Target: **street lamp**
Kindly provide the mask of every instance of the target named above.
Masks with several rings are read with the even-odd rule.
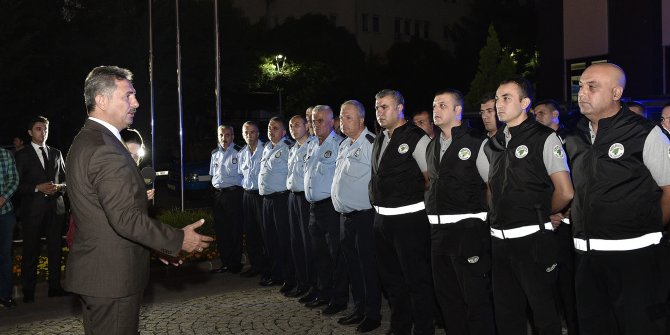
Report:
[[[275,56],[275,66],[279,76],[280,75],[281,75],[286,61],[286,57],[281,54],[279,54]],[[279,106],[279,115],[283,115],[282,106],[282,89],[280,85],[279,83],[277,88],[278,92]]]

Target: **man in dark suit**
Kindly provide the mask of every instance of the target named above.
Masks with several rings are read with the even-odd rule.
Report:
[[[131,125],[138,105],[130,71],[114,66],[102,66],[91,70],[85,81],[85,102],[89,118],[73,142],[66,161],[67,177],[70,182],[69,195],[77,229],[67,263],[65,288],[80,295],[86,334],[138,334],[139,311],[142,294],[148,280],[150,253],[151,248],[161,254],[161,260],[165,263],[179,264],[178,256],[179,250],[200,252],[214,239],[194,232],[204,223],[202,219],[180,230],[170,227],[150,218],[147,213],[147,198],[144,180],[129,153],[122,143],[119,131]]]
[[[19,186],[18,193],[21,199],[21,206],[19,213],[23,229],[23,256],[21,264],[23,292],[24,296],[23,301],[27,303],[34,302],[37,266],[41,248],[40,242],[41,232],[45,231],[48,255],[48,265],[49,297],[66,295],[60,284],[62,235],[64,224],[64,212],[63,193],[65,189],[65,176],[64,163],[61,152],[57,149],[46,145],[48,133],[49,120],[42,116],[38,116],[29,121],[28,132],[31,138],[31,143],[23,150],[16,152],[16,164],[19,175]]]

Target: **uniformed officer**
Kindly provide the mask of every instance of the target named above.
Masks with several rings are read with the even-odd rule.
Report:
[[[498,130],[498,120],[496,115],[495,104],[495,94],[492,92],[486,92],[480,100],[480,111],[479,111],[482,122],[486,131],[486,136],[489,138],[495,135]]]
[[[386,89],[376,94],[375,99],[376,120],[385,130],[376,137],[373,148],[371,181],[369,185],[370,200],[376,211],[374,224],[375,244],[379,272],[382,284],[386,291],[391,309],[391,331],[395,334],[410,334],[414,327],[414,334],[434,334],[433,309],[434,303],[430,262],[430,226],[426,215],[424,201],[424,192],[427,182],[426,147],[430,140],[423,130],[405,119],[404,112],[404,98],[398,91]]]
[[[314,106],[311,106],[307,108],[305,112],[305,116],[307,124],[307,130],[310,137],[310,139],[314,137],[315,137],[314,128],[313,129],[312,118],[313,114],[312,114]]]
[[[289,152],[288,171],[286,186],[289,191],[288,204],[291,248],[294,262],[297,286],[295,290],[284,294],[289,297],[304,297],[303,302],[312,301],[316,296],[316,271],[312,257],[308,226],[309,220],[309,204],[305,198],[304,191],[304,169],[307,153],[307,147],[310,137],[307,131],[307,122],[303,115],[297,115],[292,117],[289,123],[289,130],[295,141]]]
[[[241,273],[242,276],[248,277],[252,277],[260,273],[263,281],[270,277],[270,272],[266,252],[263,243],[261,230],[262,218],[262,198],[259,194],[258,189],[258,177],[260,170],[260,160],[261,162],[263,143],[259,139],[259,134],[258,125],[252,121],[248,121],[243,124],[242,130],[242,134],[246,144],[238,154],[238,166],[239,172],[243,175],[242,186],[244,190],[243,199],[243,210],[244,230],[246,238],[246,244],[248,256],[251,267],[246,271]]]
[[[354,312],[340,319],[338,323],[346,325],[357,324],[356,332],[368,332],[379,327],[381,318],[381,293],[375,258],[373,229],[374,213],[367,194],[367,188],[371,175],[371,159],[374,136],[365,126],[365,110],[362,104],[355,100],[348,100],[341,105],[340,116],[342,132],[348,137],[340,144],[331,192],[335,210],[340,213],[341,248],[346,262],[354,301]]]
[[[318,105],[313,108],[312,116],[313,128],[318,139],[309,142],[304,178],[306,199],[310,202],[310,213],[309,230],[319,286],[319,292],[317,297],[304,305],[311,308],[328,305],[322,313],[328,315],[334,314],[347,308],[348,294],[345,265],[340,256],[340,235],[339,214],[335,211],[331,197],[331,188],[336,165],[339,144],[343,139],[333,131],[333,110],[327,105]]]
[[[271,279],[260,283],[265,286],[283,285],[279,292],[286,293],[295,288],[295,272],[291,255],[290,242],[290,231],[288,219],[288,194],[287,185],[289,149],[294,143],[286,138],[286,129],[283,120],[277,117],[272,117],[268,125],[268,134],[269,142],[265,144],[262,155],[259,177],[259,193],[263,198],[263,230],[264,242],[271,264]]]
[[[527,333],[526,310],[529,304],[539,334],[561,334],[561,325],[553,294],[557,270],[557,242],[549,216],[566,208],[573,196],[573,191],[565,155],[560,141],[552,130],[528,118],[527,111],[531,104],[532,94],[531,84],[523,78],[514,78],[502,82],[496,92],[496,108],[499,119],[507,125],[489,140],[485,148],[486,155],[480,155],[478,162],[483,178],[487,175],[491,196],[489,215],[492,239],[492,275],[494,307],[499,335],[514,334],[523,334]]]
[[[578,334],[578,324],[575,298],[574,271],[574,250],[571,227],[568,219],[564,219],[559,225],[558,221],[554,226],[555,233],[558,240],[558,256],[557,260],[558,266],[557,292],[556,297],[565,319],[569,335]],[[539,123],[544,125],[554,130],[561,141],[564,145],[567,130],[560,122],[560,108],[557,102],[551,99],[536,102],[534,109],[535,120]]]
[[[583,117],[566,139],[566,148],[572,167],[575,195],[571,208],[571,218],[576,254],[576,291],[580,334],[666,334],[668,287],[669,250],[667,244],[659,244],[663,227],[670,219],[670,143],[658,126],[630,111],[619,103],[627,81],[622,68],[610,63],[590,65],[583,73],[579,81],[578,103]],[[561,214],[551,218],[557,221],[566,215]]]
[[[212,151],[209,174],[213,177],[211,181],[215,191],[213,210],[214,218],[214,226],[217,238],[217,247],[222,263],[221,267],[210,272],[214,273],[221,273],[226,272],[239,273],[242,268],[241,260],[242,248],[242,218],[241,214],[242,202],[242,176],[238,168],[238,152],[242,149],[234,143],[234,131],[232,127],[227,125],[220,125],[217,130],[218,140],[218,147]]]
[[[433,281],[437,300],[445,322],[445,329],[448,334],[495,334],[492,302],[490,298],[490,234],[488,225],[485,221],[487,213],[485,182],[479,174],[476,164],[477,158],[481,153],[485,136],[461,123],[463,104],[462,94],[456,90],[448,89],[436,93],[433,103],[433,114],[434,122],[442,131],[429,143],[426,153],[430,183],[425,193],[426,212],[431,226],[431,258]]]

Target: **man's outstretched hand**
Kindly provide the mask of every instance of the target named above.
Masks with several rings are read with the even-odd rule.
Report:
[[[184,233],[184,237],[181,249],[187,252],[192,252],[194,251],[201,252],[210,245],[208,243],[214,241],[214,238],[204,235],[199,234],[195,230],[203,225],[205,221],[203,218],[183,228]]]

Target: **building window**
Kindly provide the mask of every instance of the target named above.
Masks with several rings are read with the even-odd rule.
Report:
[[[411,33],[411,21],[406,19],[404,23],[404,34],[406,35],[410,35]]]
[[[373,32],[378,33],[380,32],[380,20],[379,16],[376,15],[372,17],[372,30]]]
[[[587,67],[593,64],[607,62],[607,56],[600,56],[598,57],[592,57],[584,59],[568,60],[566,61],[567,65],[568,75],[568,90],[571,104],[577,103],[577,101],[579,90],[579,80],[582,74]]]
[[[369,16],[367,13],[363,13],[365,14],[362,14],[362,31],[364,32],[368,32],[369,30]]]
[[[424,27],[423,36],[425,39],[429,39],[430,37],[430,22],[426,21],[424,23]]]

